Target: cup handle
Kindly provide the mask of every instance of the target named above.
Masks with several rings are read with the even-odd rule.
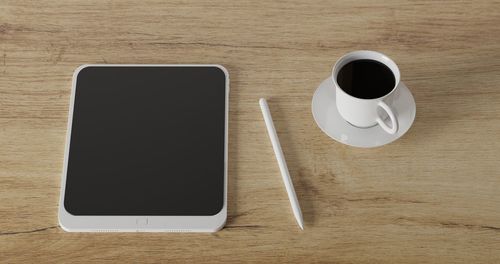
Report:
[[[377,117],[376,121],[387,133],[391,134],[395,134],[398,130],[398,122],[392,110],[385,102],[381,101],[379,101],[378,106],[379,106],[384,109],[385,112],[387,113],[391,120],[391,122],[392,124],[390,128],[380,117]]]

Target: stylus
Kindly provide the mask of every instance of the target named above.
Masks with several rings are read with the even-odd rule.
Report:
[[[304,228],[302,213],[300,207],[295,191],[284,156],[274,125],[270,111],[267,102],[264,98],[260,98],[259,102],[268,132],[274,151],[284,183],[291,205],[293,213],[300,228],[303,230]]]

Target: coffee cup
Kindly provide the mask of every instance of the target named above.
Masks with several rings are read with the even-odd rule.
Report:
[[[396,63],[387,56],[381,53],[374,51],[361,50],[348,53],[343,56],[335,63],[332,73],[332,78],[336,91],[336,102],[337,110],[344,120],[354,126],[362,128],[366,128],[378,125],[385,131],[390,134],[394,134],[398,132],[398,122],[396,114],[391,106],[400,83],[400,72]]]

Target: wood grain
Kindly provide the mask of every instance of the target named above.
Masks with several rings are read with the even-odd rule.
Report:
[[[236,262],[435,263],[500,263],[500,5],[498,1],[281,1],[74,1],[23,1],[5,0],[0,2],[0,259],[4,263],[49,262]],[[74,68],[83,63],[220,63],[227,67],[231,75],[229,170],[229,219],[225,229],[215,234],[101,233],[90,234],[66,233],[57,226],[57,211],[71,79]],[[312,94],[320,82],[327,77],[335,60],[344,53],[359,49],[378,50],[391,56],[400,66],[402,79],[413,92],[417,105],[416,121],[408,133],[396,142],[377,149],[361,149],[345,146],[328,138],[315,124],[310,111]],[[267,97],[305,216],[306,226],[302,233],[296,226],[258,106],[258,97]]]

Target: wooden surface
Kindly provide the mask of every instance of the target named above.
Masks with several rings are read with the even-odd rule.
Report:
[[[0,7],[0,261],[5,263],[24,262],[197,262],[240,261],[256,262],[419,263],[433,262],[500,263],[500,3],[491,1],[247,1],[92,1],[36,1],[2,0]],[[85,63],[220,63],[228,68],[231,78],[229,160],[229,218],[225,229],[215,234],[148,233],[66,233],[58,227],[57,212],[71,79],[74,68]],[[328,76],[335,60],[344,53],[358,49],[371,49],[386,53],[398,63],[404,80],[416,99],[417,115],[414,125],[404,137],[389,145],[374,149],[358,149],[337,143],[321,132],[311,116],[311,98],[318,84]],[[301,232],[295,223],[258,105],[258,97],[267,97],[305,216],[305,230]]]

